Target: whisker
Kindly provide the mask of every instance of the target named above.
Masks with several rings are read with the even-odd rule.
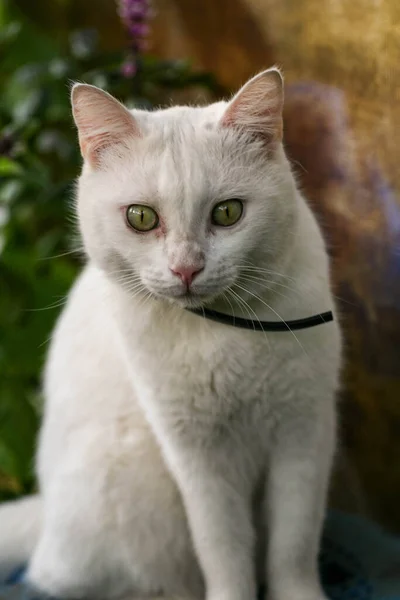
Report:
[[[250,308],[248,305],[234,290],[230,289],[228,291],[230,292],[233,298],[234,298],[241,308],[241,309],[243,313],[243,306],[246,311],[247,317],[251,318],[250,319],[253,323],[253,327],[254,331],[256,331],[252,316],[252,312],[254,316],[255,315],[257,321],[257,316],[255,312],[254,311],[250,312]]]
[[[267,334],[263,328],[261,322],[258,317],[254,310],[251,307],[240,295],[235,292],[231,288],[226,291],[231,292],[231,293],[236,300],[245,306],[246,310],[252,312],[248,312],[250,319],[250,320],[254,320],[251,318],[251,313],[253,313],[253,314],[260,325],[262,331],[266,341],[267,341],[268,347],[270,352],[271,350],[271,346]],[[254,331],[256,331],[255,328],[254,322],[253,321],[253,325]]]
[[[149,291],[140,283],[136,283],[130,286],[124,286],[125,291],[130,294],[134,294],[135,295],[141,292]]]
[[[242,275],[238,277],[238,282],[246,283],[246,282],[257,285],[264,289],[266,289],[271,292],[271,295],[277,295],[283,298],[290,300],[291,296],[275,289],[275,288],[267,285],[263,283],[263,279],[252,276],[246,275]],[[301,295],[300,290],[287,286],[283,284],[280,284],[282,288],[283,287],[287,289],[304,300],[306,305],[312,310],[312,304],[309,299],[305,298]],[[279,285],[279,281],[278,282],[271,281],[275,285]],[[268,280],[264,280],[268,283],[271,282]]]
[[[133,283],[131,284],[138,283],[142,283],[140,278],[134,278],[129,275],[123,275],[117,278],[116,277],[116,282],[122,284],[120,285],[125,285],[128,283]]]
[[[228,292],[223,292],[222,297],[226,300],[230,307],[232,316],[234,317],[234,309],[232,304],[227,293]]]
[[[233,284],[237,287],[243,291],[249,294],[255,298],[263,304],[270,310],[279,318],[281,322],[283,322],[300,347],[307,356],[309,356],[300,342],[298,338],[287,323],[275,309],[274,309],[266,302],[256,294],[237,284]]]
[[[43,342],[38,345],[38,349],[40,349],[44,346],[48,344],[52,339],[52,334],[50,334]]]
[[[246,282],[254,284],[259,286],[264,289],[266,289],[274,294],[282,297],[286,299],[290,299],[290,296],[279,291],[278,291],[271,287],[263,283],[256,279],[254,279],[244,276],[240,276],[237,281],[246,284]]]
[[[261,275],[264,271],[268,274],[284,277],[294,283],[298,286],[304,289],[305,292],[311,291],[309,292],[316,291],[310,286],[306,286],[302,280],[280,273],[272,271],[259,267],[254,266],[250,267],[244,266],[242,271],[250,271],[247,275],[251,276],[251,273],[255,273],[260,272]],[[331,293],[334,299],[347,304],[355,307],[359,305],[335,294]],[[289,290],[299,293],[299,291],[289,286],[273,280],[273,284],[278,286],[285,287]]]
[[[84,252],[84,248],[82,247],[78,248],[55,255],[43,257],[40,257],[38,260],[40,261],[56,259],[74,254],[81,254]]]
[[[290,291],[298,293],[300,291],[295,288],[282,283],[277,281],[260,278],[255,275],[245,273],[240,275],[240,277],[245,277],[249,279],[253,279],[255,281],[260,281],[288,289]],[[274,288],[270,288],[268,289],[272,289]]]
[[[307,174],[308,172],[304,166],[299,161],[292,158],[291,157],[290,162],[297,165]]]
[[[128,275],[133,278],[140,278],[140,275],[133,272],[131,269],[127,268],[126,269],[122,269],[116,270],[109,272],[109,276],[122,275]]]
[[[255,265],[249,261],[246,261],[242,260],[242,265],[245,270],[251,271],[255,271],[261,273],[266,273],[272,275],[276,275],[276,276],[285,278],[294,282],[297,282],[297,279],[284,273],[279,272],[269,269]]]
[[[67,301],[67,297],[63,297],[62,299],[46,307],[36,308],[27,308],[23,310],[26,312],[37,312],[56,309],[65,305]]]

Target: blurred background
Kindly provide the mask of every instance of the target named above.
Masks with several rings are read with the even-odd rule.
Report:
[[[259,70],[278,63],[286,74],[285,144],[300,183],[324,231],[331,256],[335,293],[345,332],[346,358],[340,402],[341,446],[332,497],[332,505],[365,514],[393,531],[400,532],[400,323],[400,173],[398,166],[400,137],[400,3],[396,0],[151,0],[16,0],[0,0],[0,499],[16,497],[34,490],[33,461],[36,435],[41,411],[40,374],[51,330],[82,260],[74,233],[71,209],[73,182],[79,170],[80,160],[69,104],[69,85],[74,80],[92,83],[106,89],[131,106],[149,107],[177,102],[207,102],[233,91]]]

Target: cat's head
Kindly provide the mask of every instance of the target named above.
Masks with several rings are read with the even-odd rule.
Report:
[[[273,270],[281,262],[291,242],[291,231],[296,215],[296,198],[292,176],[282,148],[282,118],[283,90],[282,77],[277,69],[270,69],[253,78],[228,102],[221,102],[204,107],[176,107],[150,112],[137,110],[129,111],[110,95],[92,86],[77,83],[72,89],[72,103],[84,164],[78,187],[78,211],[80,227],[87,253],[94,262],[133,293],[149,293],[191,307],[209,303],[234,288],[243,269],[263,265]]]

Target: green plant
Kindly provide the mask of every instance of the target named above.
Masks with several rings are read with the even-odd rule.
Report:
[[[73,182],[81,163],[69,103],[69,83],[75,80],[91,83],[106,89],[129,105],[150,107],[164,101],[172,91],[198,85],[215,90],[215,84],[210,76],[192,72],[187,63],[160,61],[150,57],[138,59],[136,77],[126,78],[121,73],[122,53],[106,53],[99,48],[99,32],[92,30],[70,32],[68,43],[53,39],[39,30],[17,13],[11,4],[0,4],[0,311],[0,500],[31,491],[34,485],[32,461],[40,413],[40,374],[51,330],[66,294],[78,271],[81,259],[71,243],[73,227],[69,224]]]

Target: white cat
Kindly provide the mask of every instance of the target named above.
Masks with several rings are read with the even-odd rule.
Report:
[[[154,597],[218,600],[255,600],[257,584],[267,582],[269,600],[323,600],[316,563],[335,439],[335,395],[340,367],[341,341],[337,321],[296,332],[260,332],[217,323],[185,309],[207,306],[224,313],[252,319],[291,320],[333,309],[327,254],[316,220],[298,191],[282,146],[282,77],[277,69],[269,69],[249,81],[232,100],[204,107],[176,107],[151,112],[129,111],[108,94],[90,85],[76,84],[71,97],[85,166],[78,183],[77,210],[88,263],[72,291],[55,331],[45,373],[46,406],[37,459],[41,496],[4,506],[0,512],[0,558],[5,566],[31,556],[28,580],[43,591],[63,598],[130,599]]]

